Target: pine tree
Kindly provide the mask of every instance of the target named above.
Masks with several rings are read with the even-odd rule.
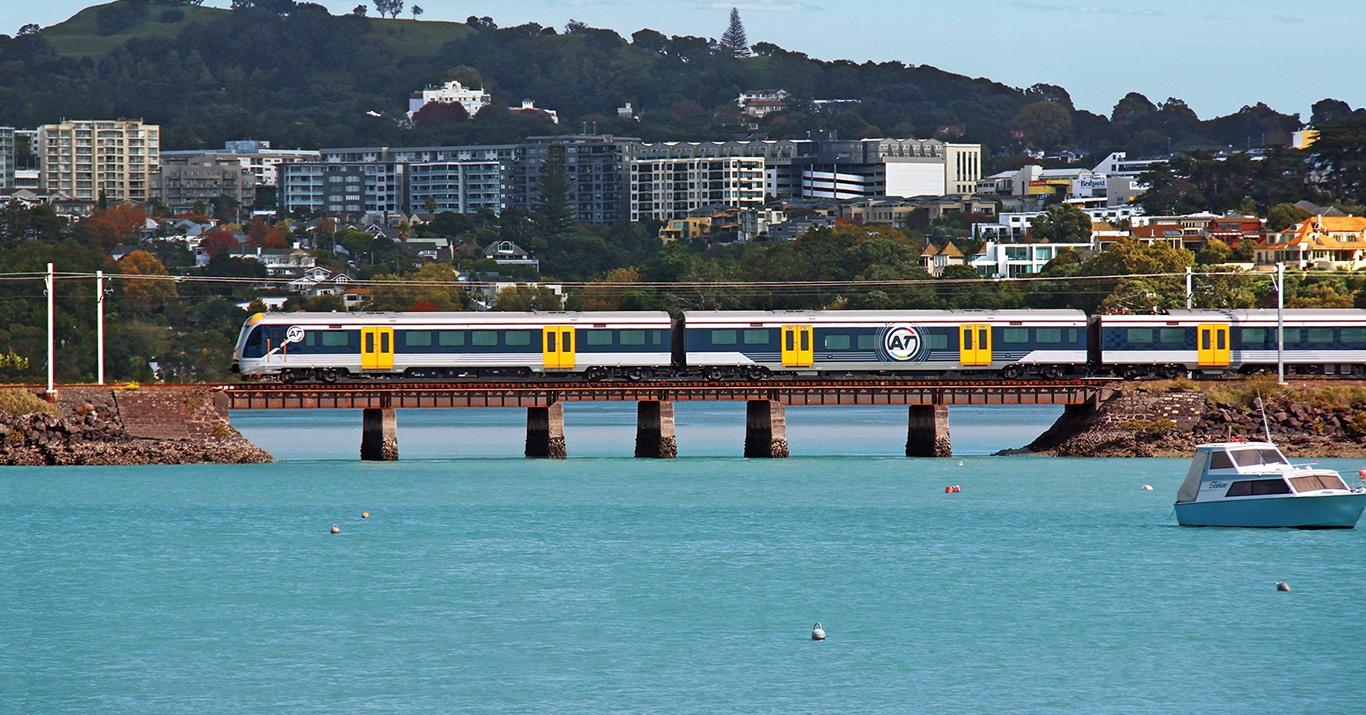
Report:
[[[565,146],[555,143],[548,147],[547,156],[540,166],[536,184],[537,202],[532,212],[532,222],[542,236],[558,238],[568,233],[575,223],[575,216],[570,197],[570,186],[565,159]]]
[[[733,7],[730,14],[730,20],[728,28],[721,38],[721,46],[727,48],[737,57],[745,57],[750,55],[746,34],[737,9]]]

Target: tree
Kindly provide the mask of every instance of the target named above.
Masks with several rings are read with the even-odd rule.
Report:
[[[404,0],[371,0],[380,16],[390,15],[391,19],[396,18],[397,15],[402,12],[404,5]]]
[[[1035,240],[1048,243],[1078,243],[1087,242],[1091,239],[1092,223],[1088,214],[1069,204],[1049,206],[1045,213],[1032,219],[1030,233]]]
[[[458,285],[458,277],[450,265],[442,263],[428,263],[411,276],[403,277],[391,274],[375,275],[373,279],[384,283],[372,287],[369,308],[373,310],[385,310],[404,311],[419,309],[430,310],[455,311],[465,309],[468,303],[464,289]]]
[[[164,265],[148,252],[139,250],[131,252],[116,263],[120,274],[140,277],[122,280],[119,282],[125,305],[136,310],[148,310],[176,297],[176,288],[174,282],[165,279],[145,278],[151,276],[163,276],[167,274]]]
[[[533,222],[542,234],[547,237],[559,237],[567,233],[573,226],[576,216],[571,205],[570,186],[565,164],[565,147],[558,143],[552,143],[547,150],[547,156],[540,166],[536,186],[537,200],[532,217]]]
[[[114,247],[145,224],[148,215],[141,209],[131,204],[120,204],[110,207],[97,209],[79,225],[81,232],[106,251]]]
[[[1266,227],[1268,231],[1277,232],[1282,231],[1312,217],[1311,213],[1292,204],[1286,203],[1272,205],[1268,211]]]
[[[412,121],[413,127],[424,128],[432,128],[465,121],[470,117],[461,103],[457,102],[427,101],[413,116]]]
[[[22,26],[17,32],[17,36],[36,35],[42,28],[36,23],[30,23]]]
[[[1324,174],[1324,186],[1339,201],[1366,202],[1366,112],[1321,126],[1318,137],[1311,148],[1315,162]]]
[[[368,9],[364,4],[359,4],[352,10],[351,15],[358,17],[364,17],[367,15]]]
[[[413,17],[415,21],[419,15],[423,14],[424,10],[420,7],[415,4],[411,6],[410,11]]]
[[[737,9],[732,7],[730,14],[729,24],[728,28],[721,37],[721,46],[725,48],[735,57],[745,57],[750,55],[746,34]]]
[[[499,291],[494,303],[489,309],[495,311],[558,311],[563,309],[560,296],[550,289],[544,286],[532,286],[519,283],[513,287],[504,288]]]
[[[1040,101],[1025,106],[1016,115],[1010,124],[1017,132],[1021,133],[1028,144],[1036,148],[1045,149],[1062,143],[1071,138],[1072,132],[1071,115],[1065,108],[1049,101]]]

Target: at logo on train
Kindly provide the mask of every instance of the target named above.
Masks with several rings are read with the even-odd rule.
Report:
[[[883,334],[882,347],[884,353],[893,360],[904,362],[914,359],[921,352],[922,342],[920,334],[915,327],[907,324],[896,324],[888,327]]]

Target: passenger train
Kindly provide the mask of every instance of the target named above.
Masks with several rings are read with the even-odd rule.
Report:
[[[246,321],[237,340],[234,368],[243,375],[290,382],[368,379],[440,380],[505,378],[646,379],[888,376],[1031,379],[1116,375],[1128,379],[1189,374],[1213,376],[1274,370],[1278,360],[1277,315],[1275,310],[1176,310],[1157,315],[1088,315],[1076,310],[949,310],[945,311],[689,311],[674,319],[664,312],[491,312],[257,313]],[[1366,371],[1366,309],[1285,309],[1283,361],[1291,374],[1362,376]]]

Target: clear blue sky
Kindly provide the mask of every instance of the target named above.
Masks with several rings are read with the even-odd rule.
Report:
[[[1312,103],[1330,96],[1358,108],[1366,104],[1366,53],[1361,48],[1366,32],[1366,0],[1031,0],[959,0],[952,2],[907,2],[903,0],[609,0],[418,0],[425,20],[463,21],[470,15],[489,16],[501,27],[533,22],[562,29],[569,19],[628,35],[645,27],[670,35],[720,36],[726,29],[730,7],[738,7],[751,43],[764,41],[823,60],[888,61],[933,65],[944,70],[1024,88],[1039,81],[1067,88],[1077,107],[1106,115],[1124,94],[1138,90],[1155,103],[1180,97],[1204,119],[1227,114],[1258,101],[1308,120]],[[93,3],[80,0],[0,0],[6,25],[0,31],[11,35],[25,23],[56,24]],[[361,0],[317,0],[336,14],[351,11]],[[205,5],[227,7],[231,0],[206,0]]]

